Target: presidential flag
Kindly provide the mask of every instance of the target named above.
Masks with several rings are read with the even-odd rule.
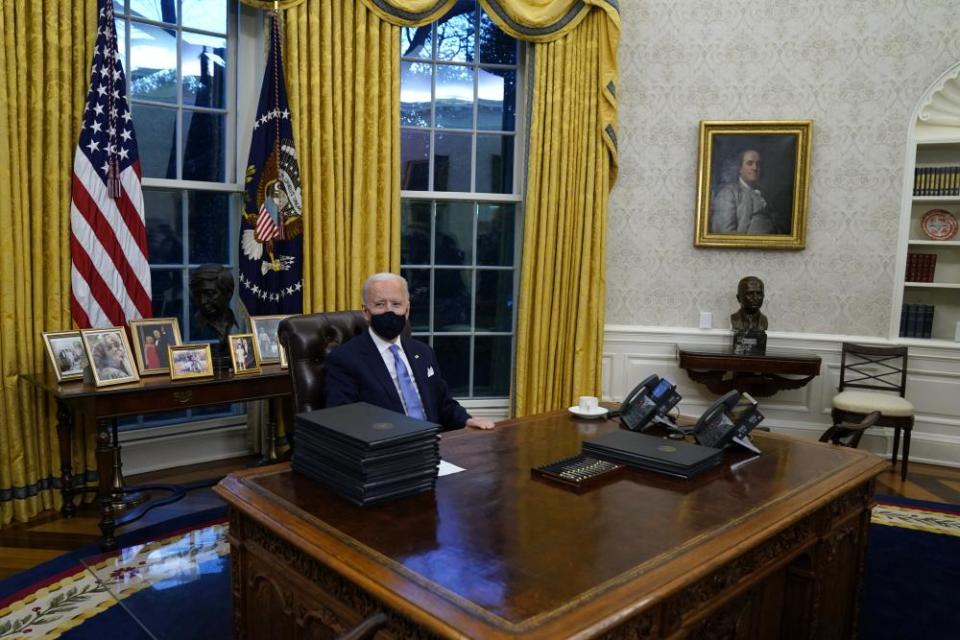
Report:
[[[302,312],[303,267],[302,250],[302,199],[299,171],[282,67],[278,18],[275,13],[271,16],[270,47],[255,120],[245,178],[245,207],[240,230],[240,297],[249,315],[293,314]]]
[[[71,216],[71,308],[74,322],[81,328],[119,326],[130,320],[151,316],[151,280],[148,262],[143,198],[141,188],[141,169],[132,119],[126,96],[124,73],[118,51],[112,0],[100,0],[97,37],[83,122],[73,165]]]

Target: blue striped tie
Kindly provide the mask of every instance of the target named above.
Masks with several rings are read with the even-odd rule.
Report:
[[[406,366],[399,353],[399,346],[395,344],[389,347],[393,355],[400,389],[406,409],[407,415],[416,419],[425,420],[426,418],[423,408],[413,382]]]

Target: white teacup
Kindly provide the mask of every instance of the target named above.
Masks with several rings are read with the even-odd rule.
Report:
[[[597,412],[599,399],[594,396],[580,396],[578,407],[580,411],[588,413]]]

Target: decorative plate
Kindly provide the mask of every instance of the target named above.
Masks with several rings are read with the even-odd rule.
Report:
[[[924,214],[921,220],[921,227],[924,233],[930,238],[934,240],[949,240],[955,236],[958,230],[958,221],[950,212],[943,209],[932,209]]]

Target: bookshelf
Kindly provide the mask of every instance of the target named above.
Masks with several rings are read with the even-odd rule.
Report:
[[[921,221],[926,213],[935,209],[945,210],[960,221],[960,62],[948,70],[930,86],[918,103],[911,129],[907,153],[904,200],[898,256],[897,287],[894,298],[895,305],[891,320],[891,335],[901,340],[931,342],[960,348],[960,343],[955,340],[960,314],[960,233],[947,240],[930,239],[922,228]]]

